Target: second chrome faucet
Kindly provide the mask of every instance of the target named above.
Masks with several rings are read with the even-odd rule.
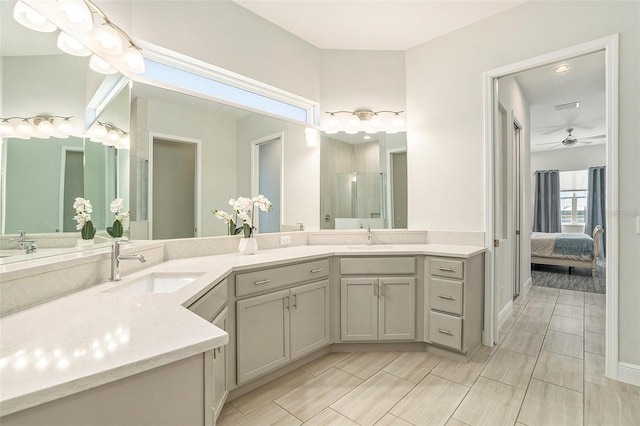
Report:
[[[120,260],[137,260],[143,263],[146,261],[145,257],[140,254],[135,254],[129,255],[120,253],[120,247],[122,243],[126,243],[129,241],[126,239],[116,239],[113,246],[111,262],[111,281],[120,281]]]

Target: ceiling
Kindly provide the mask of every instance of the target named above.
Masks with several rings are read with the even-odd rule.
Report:
[[[451,0],[379,0],[375,1],[365,0],[233,0],[234,2],[315,46],[321,49],[369,50],[406,50],[494,15],[504,12],[525,2],[514,0],[493,1],[473,0],[469,1]]]
[[[606,124],[605,83],[605,64],[604,51],[570,59],[562,62],[570,65],[571,69],[562,75],[553,71],[561,63],[555,63],[523,72],[515,76],[530,105],[530,134],[532,151],[542,151],[552,149],[575,149],[580,147],[605,143]],[[578,138],[578,144],[568,147],[559,143],[568,135],[566,128],[574,128],[572,135]],[[578,101],[580,107],[558,110],[553,107]],[[598,138],[582,141],[593,136]]]

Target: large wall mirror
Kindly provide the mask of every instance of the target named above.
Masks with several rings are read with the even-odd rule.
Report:
[[[116,149],[84,137],[87,105],[105,81],[105,76],[90,70],[87,58],[68,55],[59,51],[56,46],[56,34],[35,32],[22,27],[12,19],[13,2],[2,2],[0,14],[1,23],[0,78],[1,98],[0,117],[30,117],[41,115],[73,117],[71,135],[44,138],[35,134],[29,138],[7,137],[2,140],[1,152],[2,178],[0,251],[2,263],[61,253],[60,248],[73,246],[79,237],[73,218],[73,201],[76,196],[90,199],[93,205],[92,221],[101,236],[114,219],[108,205],[115,197],[122,197],[128,206],[129,166],[129,151]],[[128,134],[129,128],[129,86],[125,84],[123,89],[111,94],[110,101],[97,118],[102,122],[112,124]],[[25,252],[8,241],[22,230],[26,230],[27,236],[37,234],[38,249],[33,255],[21,256]]]
[[[352,134],[340,132],[335,134],[323,134],[321,140],[320,224],[322,229],[398,228],[407,229],[407,165],[406,132],[390,134],[383,133],[371,134],[360,133]]]

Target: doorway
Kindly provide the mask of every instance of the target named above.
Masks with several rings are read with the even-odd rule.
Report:
[[[62,204],[60,208],[61,214],[59,221],[59,232],[75,232],[77,223],[74,219],[75,210],[73,206],[76,197],[84,197],[84,151],[80,148],[63,147],[62,154],[61,180]]]
[[[284,136],[281,132],[252,142],[252,197],[260,194],[264,195],[272,204],[272,208],[270,212],[264,212],[260,210],[254,213],[254,225],[259,233],[271,233],[280,232],[282,199],[283,153],[283,142]]]
[[[151,239],[163,239],[190,238],[198,235],[198,168],[198,141],[156,136],[151,136],[151,140],[150,183],[150,203],[151,209],[149,213]]]
[[[606,201],[608,210],[617,212],[617,177],[614,172],[617,168],[617,54],[618,36],[613,35],[527,60],[485,72],[484,76],[486,170],[486,191],[487,195],[486,228],[487,232],[485,246],[487,250],[485,256],[486,281],[488,284],[485,289],[485,327],[483,344],[491,346],[498,340],[498,315],[497,294],[500,290],[497,277],[501,272],[497,263],[498,258],[494,241],[499,232],[495,225],[496,205],[495,200],[499,195],[496,191],[493,178],[496,172],[494,152],[499,132],[496,104],[496,80],[501,77],[600,51],[604,52],[605,85],[606,89],[605,101],[606,107],[605,132],[607,136],[606,153]],[[614,379],[618,377],[618,301],[617,256],[616,248],[618,227],[616,215],[609,215],[606,219],[606,245],[615,249],[607,251],[606,336],[605,374]],[[526,249],[530,243],[527,232],[520,234],[521,248]],[[521,224],[521,229],[529,231],[528,222]],[[521,252],[521,257],[526,258],[529,254]],[[522,152],[523,158],[527,154]],[[524,216],[522,209],[520,216]]]
[[[407,189],[407,155],[406,150],[399,150],[397,151],[389,151],[389,166],[390,170],[388,170],[390,194],[390,207],[389,212],[391,228],[398,229],[407,229],[408,194]]]

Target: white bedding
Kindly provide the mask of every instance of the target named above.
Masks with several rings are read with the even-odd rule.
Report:
[[[592,258],[588,255],[570,255],[558,254],[554,252],[555,239],[558,234],[550,233],[533,232],[531,235],[531,255],[541,257],[550,257],[564,259],[589,261]]]

